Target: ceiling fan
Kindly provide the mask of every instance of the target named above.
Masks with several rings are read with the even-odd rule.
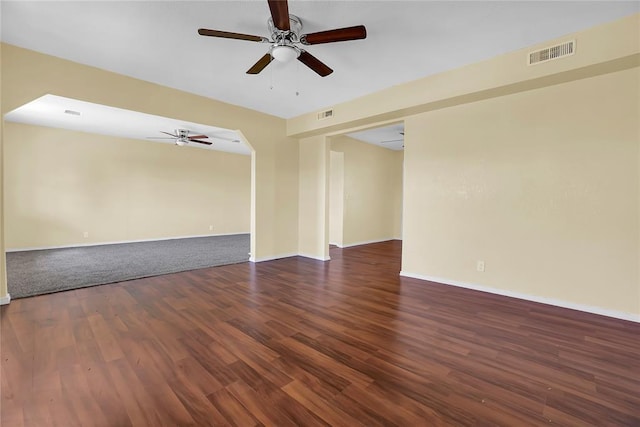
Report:
[[[176,129],[174,134],[162,131],[159,131],[164,134],[169,135],[169,137],[146,137],[149,139],[174,139],[176,145],[181,146],[187,145],[191,142],[207,145],[211,145],[214,143],[207,141],[200,140],[204,138],[210,138],[206,135],[196,135],[190,136],[190,131],[186,129]]]
[[[399,133],[402,137],[402,138],[390,140],[381,141],[380,144],[393,143],[397,142],[404,141],[404,131],[400,131]]]
[[[271,35],[271,39],[265,37],[217,30],[199,28],[198,33],[203,36],[226,38],[271,44],[270,50],[245,73],[250,74],[259,74],[273,59],[283,62],[287,62],[296,58],[319,75],[324,77],[332,73],[332,69],[298,45],[311,45],[361,39],[366,38],[366,28],[362,25],[330,30],[307,34],[301,34],[303,24],[297,16],[289,14],[287,0],[268,0],[271,16],[268,20],[268,27]]]

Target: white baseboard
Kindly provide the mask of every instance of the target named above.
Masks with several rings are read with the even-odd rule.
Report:
[[[210,237],[249,234],[248,232],[246,233],[231,233],[213,234],[195,235],[172,237],[167,237],[150,239],[134,240],[116,241],[102,242],[56,246],[37,247],[19,248],[9,248],[5,249],[5,252],[16,252],[38,250],[59,249],[81,247],[85,247],[107,245],[120,244],[133,243],[150,242],[168,240],[184,239],[189,238]]]
[[[293,257],[298,256],[298,253],[285,253],[287,254],[282,254],[271,256],[256,258],[252,256],[251,256],[249,261],[255,263],[270,261],[278,259]]]
[[[520,299],[535,302],[586,312],[629,321],[640,323],[640,314],[629,313],[606,309],[599,307],[584,305],[551,298],[537,296],[474,284],[460,282],[442,278],[417,274],[405,271],[401,271],[400,276],[423,280],[469,289]]]
[[[385,242],[393,240],[398,240],[400,239],[390,238],[383,238],[385,239],[380,239],[365,241],[358,242],[340,245],[335,245],[341,248],[345,248],[363,245],[376,243]]]
[[[10,294],[7,293],[5,296],[1,297],[0,298],[0,305],[5,305],[9,304],[11,299]]]
[[[299,256],[309,258],[321,261],[329,261],[331,258],[327,256],[328,257],[319,257],[315,255],[302,253],[298,253]]]
[[[286,254],[281,254],[273,256],[262,257],[258,258],[250,257],[249,261],[255,263],[275,260],[279,259],[299,256],[313,259],[323,261],[328,261],[332,258],[328,257],[324,258],[309,254],[297,253],[288,253]]]

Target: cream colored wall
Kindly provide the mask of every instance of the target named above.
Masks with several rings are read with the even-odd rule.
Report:
[[[344,153],[344,201],[343,246],[400,238],[400,229],[402,201],[402,152],[393,151],[362,142],[346,136],[340,136],[331,138],[331,150]]]
[[[398,151],[393,155],[395,156],[394,165],[397,171],[393,174],[396,180],[395,186],[397,190],[394,193],[394,199],[393,204],[394,208],[393,215],[393,223],[394,227],[393,232],[394,239],[402,239],[403,231],[403,203],[404,195],[403,197],[404,189],[404,151]]]
[[[4,171],[4,125],[3,120],[0,120],[0,303],[8,303],[9,296],[7,286],[6,265],[5,250],[5,246],[4,242],[5,240],[3,215],[4,197],[4,186],[2,185],[3,181]],[[0,83],[0,99],[2,99],[2,88]],[[1,80],[1,66],[0,68],[0,82]],[[1,44],[0,46],[0,53],[1,51]]]
[[[343,246],[343,233],[344,211],[344,153],[330,151],[330,183],[329,198],[330,196],[329,207],[330,212],[329,219],[329,243],[339,246]]]
[[[90,67],[2,43],[2,114],[43,95],[49,93],[81,100],[209,125],[240,130],[255,150],[254,158],[255,166],[253,181],[255,197],[252,208],[255,213],[255,219],[252,223],[252,259],[259,260],[297,252],[298,240],[297,232],[298,210],[298,141],[287,137],[285,120],[236,106]],[[5,157],[5,165],[13,160]]]
[[[78,244],[139,240],[214,234],[248,233],[250,229],[250,190],[251,160],[250,156],[151,142],[111,137],[15,123],[5,123],[4,148],[8,161],[5,167],[5,198],[6,248],[11,249],[64,246]],[[86,230],[89,238],[82,237]]]
[[[328,225],[329,217],[329,143],[324,136],[300,139],[299,158],[299,217],[298,222],[299,244],[298,253],[303,256],[323,260],[329,259],[329,251],[328,247],[329,233]]]
[[[402,269],[405,274],[430,277],[447,282],[484,286],[500,291],[550,300],[562,304],[598,308],[637,317],[640,313],[640,280],[638,270],[639,237],[638,154],[640,149],[639,68],[422,114],[406,119],[405,161],[404,250]],[[486,272],[476,272],[477,260],[485,261]]]
[[[405,119],[406,127],[403,271],[424,277],[438,277],[451,283],[473,285],[507,294],[640,321],[640,169],[637,72],[640,65],[640,14],[552,40],[478,63],[401,85],[334,106],[334,118],[318,121],[312,112],[287,121],[288,134],[297,137],[330,136]],[[576,39],[577,49],[573,56],[533,66],[526,66],[527,52],[567,40]],[[475,270],[478,259],[486,262],[485,274]],[[592,84],[598,95],[592,95]]]

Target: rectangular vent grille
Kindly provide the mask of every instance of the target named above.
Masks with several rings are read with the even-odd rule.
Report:
[[[318,120],[322,120],[333,117],[333,110],[331,109],[332,110],[328,110],[321,112],[319,112],[317,116]]]
[[[532,65],[552,60],[566,56],[573,55],[575,52],[575,42],[576,41],[572,40],[553,46],[529,53],[528,64]]]

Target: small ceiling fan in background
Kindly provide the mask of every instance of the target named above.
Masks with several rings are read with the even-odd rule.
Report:
[[[399,139],[381,141],[380,144],[393,143],[397,142],[404,141],[404,134],[406,134],[402,131],[398,133],[403,137],[401,138],[397,138]],[[404,148],[404,145],[403,146]]]
[[[289,14],[287,0],[268,0],[271,16],[268,21],[268,27],[271,35],[271,39],[265,37],[210,29],[199,29],[198,33],[203,36],[225,38],[272,44],[270,50],[245,73],[250,74],[259,74],[273,59],[283,62],[287,62],[296,58],[323,78],[333,72],[331,68],[302,48],[298,45],[311,45],[361,39],[366,38],[366,28],[362,25],[330,30],[307,34],[301,34],[303,25],[301,20],[297,16]]]
[[[380,144],[392,144],[398,142],[402,142],[402,146],[400,147],[404,148],[404,131],[399,131],[401,132],[398,132],[402,138],[392,139],[390,139],[386,141],[380,141]]]
[[[191,142],[207,145],[211,145],[214,143],[207,141],[201,141],[205,138],[210,138],[206,135],[196,135],[190,136],[190,131],[185,129],[176,129],[174,134],[162,131],[159,131],[164,134],[169,135],[168,137],[146,137],[149,139],[174,139],[176,145],[181,146],[187,145]]]

